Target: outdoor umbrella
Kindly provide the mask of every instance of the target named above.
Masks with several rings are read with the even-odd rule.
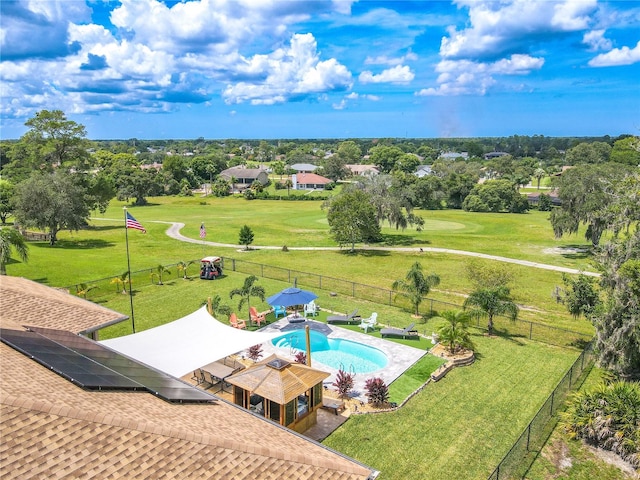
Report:
[[[306,304],[319,297],[315,293],[295,287],[289,287],[272,296],[267,298],[267,304],[274,306],[282,306],[286,307],[290,306]]]

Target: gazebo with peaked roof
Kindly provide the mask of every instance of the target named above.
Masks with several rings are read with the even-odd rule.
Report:
[[[287,360],[274,354],[236,374],[229,377],[225,380],[234,386],[233,393],[234,403],[272,420],[298,432],[303,432],[317,423],[317,410],[322,406],[323,396],[323,382],[331,374],[308,366]]]

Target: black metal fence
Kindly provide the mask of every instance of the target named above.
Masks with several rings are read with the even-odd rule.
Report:
[[[392,290],[329,276],[258,263],[236,258],[224,257],[224,270],[276,280],[291,284],[295,281],[298,286],[330,292],[409,310],[413,308],[408,299]],[[496,334],[521,337],[540,342],[560,346],[582,346],[591,340],[591,335],[520,319],[514,321],[502,316],[494,317],[494,330]],[[73,293],[84,296],[88,293],[86,289],[91,289],[90,297],[94,301],[104,300],[115,293],[121,293],[129,283],[116,276],[91,281],[85,284],[76,284],[66,288]],[[447,302],[427,297],[420,305],[420,314],[430,316],[446,310],[463,308],[461,304]],[[157,283],[159,279],[158,267],[154,267],[130,272],[133,290],[142,286]],[[183,264],[186,268],[189,275],[199,272],[199,260],[191,260]],[[475,320],[475,326],[481,329],[486,329],[485,320],[478,316]],[[174,269],[180,264],[171,264],[164,267],[168,269]]]
[[[328,276],[257,263],[239,259],[225,258],[225,268],[238,272],[291,283],[295,280],[299,286],[333,292],[381,304],[407,309],[413,308],[409,301],[406,297],[400,296],[392,290]],[[499,316],[494,319],[494,330],[497,334],[523,337],[544,343],[560,346],[582,346],[592,340],[590,335],[561,328],[520,319],[513,321],[503,316]],[[430,316],[444,310],[459,309],[462,305],[425,297],[420,306],[420,314]],[[486,329],[482,317],[476,317],[475,326],[482,329]]]
[[[488,479],[497,480],[522,478],[545,443],[557,423],[557,413],[570,391],[578,386],[585,372],[593,363],[591,336],[583,333],[523,320],[512,321],[505,317],[494,317],[494,330],[497,334],[524,337],[538,342],[561,346],[571,346],[586,345],[586,347]],[[408,300],[392,290],[323,275],[231,258],[224,257],[224,270],[276,280],[291,284],[295,281],[299,286],[336,293],[381,304],[407,309],[412,308]],[[66,288],[70,291],[81,296],[91,286],[91,300],[98,301],[123,291],[128,282],[116,276],[96,280],[83,284],[77,284]],[[149,285],[158,282],[158,267],[131,272],[132,283],[134,290],[142,285]],[[462,307],[460,305],[426,297],[421,304],[420,314],[433,315],[440,311]],[[184,263],[188,274],[199,270],[199,259]],[[476,318],[476,327],[486,329],[483,318]],[[170,264],[166,268],[176,268],[179,264]]]
[[[525,475],[542,448],[546,443],[557,423],[558,411],[563,408],[565,399],[570,392],[580,386],[588,371],[594,363],[592,344],[590,342],[567,372],[537,413],[487,480],[523,479]]]

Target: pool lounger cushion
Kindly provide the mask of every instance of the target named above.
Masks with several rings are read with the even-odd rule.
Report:
[[[355,324],[360,322],[361,320],[360,316],[357,315],[358,310],[356,309],[348,315],[332,315],[327,317],[327,324]]]

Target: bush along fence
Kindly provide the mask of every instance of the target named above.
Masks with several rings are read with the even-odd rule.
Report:
[[[301,287],[326,291],[368,301],[379,304],[384,304],[408,310],[412,309],[410,302],[392,290],[314,273],[306,272],[232,258],[223,257],[225,272],[234,272],[281,281],[290,285],[294,283]],[[517,336],[557,346],[583,346],[592,339],[587,334],[524,320],[511,321],[505,317],[495,317],[494,322],[494,330],[498,335]],[[115,293],[121,293],[128,289],[128,279],[120,280],[118,276],[95,280],[84,284],[77,284],[66,288],[71,292],[86,298],[90,289],[90,300],[97,301],[111,296]],[[158,266],[131,272],[131,281],[133,290],[159,282]],[[425,316],[433,316],[444,310],[461,309],[462,305],[426,297],[420,307],[420,313]],[[199,275],[199,259],[185,262],[187,275],[194,276]],[[485,320],[478,316],[475,320],[475,327],[486,330]],[[175,273],[178,264],[171,264],[164,266]],[[176,278],[173,273],[166,278]],[[185,275],[184,271],[178,275]]]
[[[565,401],[569,393],[580,386],[594,362],[592,343],[588,343],[585,349],[570,368],[534,417],[487,480],[523,479],[550,436],[558,421],[558,412],[564,408]]]

